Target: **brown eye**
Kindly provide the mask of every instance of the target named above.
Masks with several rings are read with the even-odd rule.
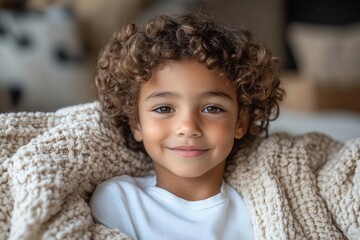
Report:
[[[170,113],[174,112],[174,109],[168,106],[161,106],[153,110],[155,111],[155,112],[164,114],[166,113]]]
[[[215,106],[208,106],[204,108],[203,110],[204,111],[202,112],[215,114],[218,113],[225,111],[219,107]]]

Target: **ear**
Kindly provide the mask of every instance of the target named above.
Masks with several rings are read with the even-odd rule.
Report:
[[[141,128],[140,124],[138,120],[132,118],[132,119],[129,120],[129,122],[130,128],[134,138],[137,142],[141,142],[143,139]]]
[[[241,139],[246,133],[248,129],[249,123],[248,119],[248,115],[246,113],[242,112],[240,112],[238,118],[236,125],[235,132],[235,139]]]

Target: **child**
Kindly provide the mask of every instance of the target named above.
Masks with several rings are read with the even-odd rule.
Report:
[[[308,237],[337,239],[343,235],[333,223],[323,202],[314,196],[318,196],[317,188],[313,186],[313,175],[305,182],[290,182],[286,174],[297,176],[303,165],[291,165],[292,154],[282,155],[284,150],[275,148],[266,160],[260,155],[248,163],[243,161],[247,153],[244,149],[259,148],[259,136],[266,135],[269,121],[276,118],[279,112],[278,106],[284,92],[280,85],[277,69],[277,60],[261,45],[254,43],[249,32],[244,30],[236,30],[217,24],[205,16],[188,14],[174,17],[162,16],[153,19],[143,28],[132,24],[115,34],[102,53],[98,63],[99,71],[96,81],[102,107],[107,120],[122,130],[127,146],[135,151],[143,151],[151,158],[155,175],[136,177],[124,175],[112,178],[98,185],[90,201],[90,205],[94,219],[110,228],[116,228],[135,239],[251,239],[255,237],[282,238],[289,236],[296,238]],[[274,159],[281,159],[283,165],[278,169]],[[307,191],[304,195],[296,195],[303,187]],[[310,214],[307,209],[314,201],[315,206]],[[256,175],[265,169],[269,170],[269,174]],[[231,184],[223,179],[227,176],[227,180],[238,179]],[[262,196],[271,196],[263,203]],[[255,167],[255,161],[262,162]],[[309,184],[313,187],[307,192]],[[303,210],[302,202],[307,204]]]

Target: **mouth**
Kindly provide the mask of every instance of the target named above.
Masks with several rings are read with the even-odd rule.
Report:
[[[209,149],[199,148],[200,147],[186,146],[178,146],[180,147],[167,148],[176,154],[182,157],[199,157],[206,153]]]

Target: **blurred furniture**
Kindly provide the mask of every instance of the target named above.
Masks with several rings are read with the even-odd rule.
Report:
[[[329,110],[346,110],[360,113],[360,84],[356,83],[352,84],[346,84],[344,85],[327,83],[329,84],[319,83],[312,79],[294,72],[283,72],[281,76],[282,83],[286,91],[286,95],[281,107],[291,110],[310,112]]]

